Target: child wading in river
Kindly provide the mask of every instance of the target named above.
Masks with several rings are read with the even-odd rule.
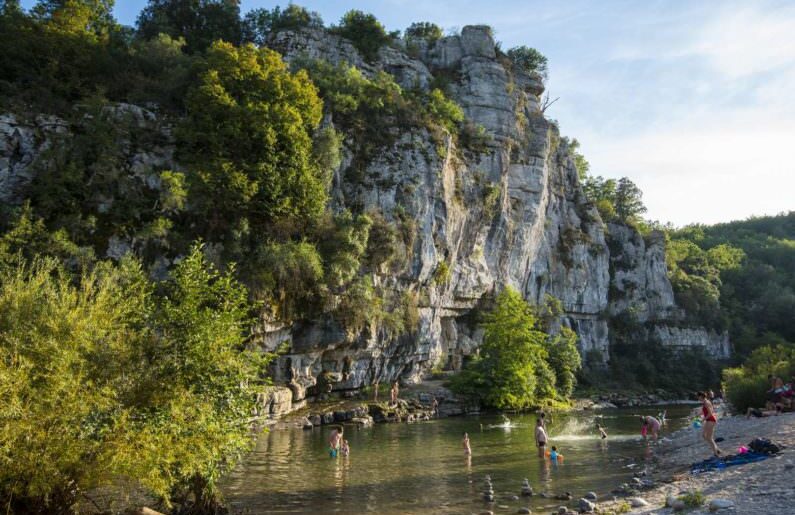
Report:
[[[464,451],[464,454],[468,456],[471,455],[471,451],[470,442],[468,435],[465,431],[463,434],[462,446]]]

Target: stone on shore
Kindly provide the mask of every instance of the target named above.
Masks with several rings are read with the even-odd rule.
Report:
[[[578,508],[581,513],[589,513],[594,512],[595,506],[592,502],[584,498],[579,499],[579,504]]]
[[[520,507],[517,511],[516,513],[519,514],[524,515],[528,515],[532,513],[531,509],[527,507]]]
[[[591,501],[597,501],[598,499],[598,497],[596,493],[591,491],[592,492],[587,492],[584,496],[585,499]]]
[[[632,497],[627,499],[627,500],[633,508],[638,508],[648,506],[649,503],[644,499],[639,497]]]
[[[723,509],[733,508],[736,504],[732,501],[727,499],[717,499],[713,499],[709,504],[709,511],[715,511]]]

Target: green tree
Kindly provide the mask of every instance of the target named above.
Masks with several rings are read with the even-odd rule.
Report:
[[[189,167],[190,198],[195,215],[207,217],[205,238],[216,241],[245,219],[253,230],[268,232],[281,222],[306,223],[318,217],[325,207],[328,172],[320,169],[313,157],[312,135],[321,120],[322,103],[304,70],[293,74],[288,71],[279,54],[271,50],[247,45],[238,48],[228,43],[216,42],[209,50],[197,84],[190,89],[186,103],[189,112],[178,133],[179,156]]]
[[[152,39],[164,33],[174,39],[183,38],[186,42],[185,50],[190,53],[204,51],[215,41],[220,40],[239,45],[241,38],[241,28],[239,0],[149,0],[148,4],[140,13],[137,22],[138,36],[144,39]]]
[[[303,7],[294,4],[290,4],[283,10],[278,6],[271,10],[261,8],[253,9],[245,15],[242,26],[244,42],[250,42],[260,46],[265,44],[270,34],[283,30],[294,30],[306,27],[319,29],[324,27],[322,19],[318,13],[309,11]]]
[[[496,298],[494,311],[487,315],[483,326],[485,330],[483,343],[480,348],[480,358],[475,364],[473,369],[478,377],[472,384],[483,384],[482,398],[487,405],[498,409],[517,408],[524,408],[532,406],[539,400],[536,394],[538,364],[547,358],[548,354],[545,344],[547,335],[537,328],[537,320],[534,308],[524,301],[518,292],[510,288],[506,288]],[[542,378],[548,381],[549,375]]]
[[[581,182],[587,180],[590,169],[590,164],[582,153],[579,152],[580,146],[580,142],[575,138],[569,142],[569,150],[574,160],[574,163],[578,173],[578,176]]]
[[[99,37],[107,37],[110,30],[114,29],[115,21],[112,15],[114,0],[40,0],[32,10],[33,16],[47,25],[49,29],[76,34],[89,34]]]
[[[507,51],[507,56],[516,67],[526,73],[534,72],[539,74],[546,79],[548,74],[548,61],[547,57],[537,50],[526,46],[513,47]]]
[[[376,59],[379,49],[391,41],[390,37],[383,26],[374,15],[365,13],[358,10],[350,10],[344,14],[337,26],[332,27],[331,31],[351,41],[366,60],[373,61]]]
[[[617,185],[615,179],[606,179],[601,176],[594,177],[592,176],[586,176],[582,184],[584,193],[589,200],[595,204],[604,222],[613,221],[616,217],[615,202]]]
[[[642,192],[631,180],[626,177],[622,177],[617,183],[615,193],[615,210],[619,219],[624,222],[636,220],[641,214],[646,212],[646,208],[642,202]]]
[[[410,40],[421,39],[426,40],[430,45],[442,38],[443,34],[442,28],[433,23],[427,22],[413,22],[404,32],[404,36],[406,40]]]
[[[111,465],[119,448],[119,434],[116,429],[122,401],[129,398],[131,381],[137,380],[139,369],[134,355],[144,341],[144,326],[148,315],[150,290],[142,270],[135,263],[127,262],[120,268],[102,266],[82,277],[77,287],[52,258],[25,264],[23,260],[0,275],[0,393],[3,397],[0,410],[0,500],[5,509],[15,513],[70,513],[78,497],[88,489],[108,483],[116,470]]]
[[[137,409],[122,412],[116,433],[123,443],[114,453],[112,463],[129,477],[141,478],[143,484],[168,501],[176,501],[186,508],[189,495],[193,500],[193,513],[216,513],[220,500],[217,480],[234,466],[254,441],[250,419],[256,408],[256,396],[262,389],[268,356],[246,347],[246,340],[252,321],[247,289],[233,278],[234,267],[222,275],[207,262],[199,246],[194,246],[189,255],[176,266],[162,296],[158,297],[152,317],[154,338],[146,339],[140,351],[147,366],[141,370],[142,377],[134,393]]]
[[[557,393],[567,399],[573,392],[576,385],[576,375],[582,366],[581,357],[576,345],[577,340],[577,336],[575,332],[569,328],[563,327],[558,335],[550,335],[548,343],[549,351],[549,363],[555,375],[555,384],[557,389]]]

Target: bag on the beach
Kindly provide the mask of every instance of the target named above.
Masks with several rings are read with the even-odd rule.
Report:
[[[747,445],[751,450],[758,453],[770,455],[779,453],[782,450],[779,446],[767,439],[761,438],[756,438]]]

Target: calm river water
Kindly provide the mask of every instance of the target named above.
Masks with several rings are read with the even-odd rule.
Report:
[[[635,414],[655,414],[662,409],[668,409],[668,422],[662,436],[684,426],[691,406],[669,406],[575,413],[556,416],[549,425],[551,441],[566,458],[558,466],[537,457],[533,437],[535,415],[511,415],[509,425],[499,416],[459,417],[414,424],[381,424],[365,429],[345,428],[352,452],[349,457],[330,458],[326,450],[328,429],[272,431],[261,436],[253,453],[226,479],[223,489],[234,513],[337,513],[424,514],[480,513],[488,506],[481,500],[483,479],[487,473],[492,477],[497,502],[489,508],[498,513],[516,513],[517,507],[530,506],[534,511],[547,507],[556,507],[564,503],[538,496],[511,501],[510,496],[519,495],[523,478],[528,478],[536,493],[547,492],[554,494],[570,491],[577,499],[590,490],[601,496],[632,477],[653,456],[654,446],[641,440],[639,421]],[[469,432],[473,456],[468,460],[462,452],[461,440],[463,431]],[[600,440],[595,429],[595,416],[600,416],[610,437],[605,441]]]

